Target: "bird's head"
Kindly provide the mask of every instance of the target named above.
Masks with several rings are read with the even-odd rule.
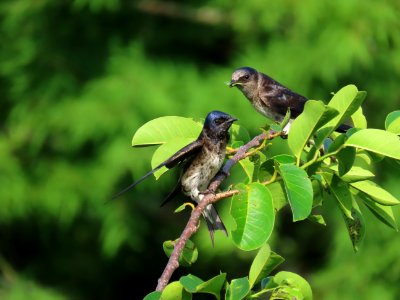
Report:
[[[220,111],[211,111],[207,116],[204,123],[204,131],[205,129],[207,135],[212,138],[220,138],[226,135],[233,122],[237,120],[238,119],[234,118],[228,114],[225,113]]]
[[[258,74],[257,70],[254,69],[249,67],[242,67],[235,70],[232,75],[231,80],[229,83],[229,87],[233,87],[235,86],[241,90],[245,90],[249,88],[256,88],[258,80],[257,79]]]

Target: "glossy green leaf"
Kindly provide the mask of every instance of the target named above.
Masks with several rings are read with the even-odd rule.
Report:
[[[353,196],[350,191],[348,184],[343,181],[336,175],[328,173],[323,173],[322,175],[327,183],[330,190],[339,207],[346,218],[352,219]]]
[[[355,85],[347,85],[339,90],[337,93],[336,92],[330,101],[329,100],[328,106],[336,109],[339,113],[338,115],[323,126],[323,129],[327,129],[326,136],[330,135],[332,131],[348,119],[357,111],[365,99],[366,95],[366,91],[359,91]]]
[[[354,127],[358,128],[363,129],[367,128],[367,121],[365,116],[364,116],[362,107],[359,107],[356,111],[351,117]]]
[[[375,175],[370,171],[363,168],[357,166],[353,166],[346,174],[340,177],[343,181],[348,182],[354,182],[366,180],[374,177]],[[334,171],[335,171],[336,175],[339,175],[338,168],[338,166],[334,165],[329,167]]]
[[[270,250],[270,246],[266,243],[258,252],[251,265],[249,273],[249,278],[250,288],[251,288],[260,281],[271,273],[273,269],[274,269],[280,264],[284,261],[284,258]]]
[[[296,162],[296,158],[294,156],[286,154],[279,154],[281,155],[277,155],[271,158],[272,159],[277,162],[281,164],[295,164]]]
[[[393,208],[389,206],[380,205],[374,201],[370,200],[367,196],[358,194],[367,208],[382,222],[388,226],[398,231],[398,228],[396,220],[393,212]]]
[[[220,299],[221,290],[223,287],[226,280],[226,273],[222,273],[202,283],[197,286],[197,293],[206,293],[214,295],[216,299]]]
[[[291,126],[288,139],[288,144],[293,153],[296,157],[299,162],[302,151],[306,144],[309,140],[313,133],[320,127],[335,117],[338,113],[337,111],[325,105],[320,101],[308,100],[305,105],[303,113],[295,119]]]
[[[338,168],[339,176],[342,176],[346,174],[352,167],[355,160],[356,153],[356,149],[351,147],[346,147],[348,148],[344,148],[337,153],[336,157],[339,163]]]
[[[364,149],[375,153],[394,158],[400,160],[400,141],[399,137],[395,134],[387,131],[376,129],[364,129],[358,131],[349,137],[345,144],[347,146],[349,146]]]
[[[196,275],[188,274],[190,275],[182,276],[179,281],[182,285],[188,292],[193,293],[197,292],[197,287],[204,282],[203,280],[195,276]]]
[[[158,147],[152,156],[151,165],[153,169],[159,165],[170,157],[178,151],[195,140],[191,139],[183,138],[175,138]],[[153,173],[157,180],[162,175],[168,170],[166,167],[162,167],[162,168]]]
[[[180,266],[184,266],[186,267],[190,266],[194,263],[195,263],[198,257],[198,252],[197,248],[194,243],[190,240],[189,239],[186,243],[184,248],[179,258],[179,262]],[[168,257],[170,257],[174,249],[175,243],[178,241],[174,241],[168,240],[163,243],[163,249],[165,253]]]
[[[244,158],[246,159],[239,160],[239,163],[247,177],[249,181],[247,182],[252,182],[253,180],[254,173],[255,169],[255,164],[252,162],[251,162],[249,157]]]
[[[297,274],[290,272],[285,271],[281,271],[275,275],[273,279],[275,283],[276,283],[280,286],[288,286],[295,289],[296,292],[296,290],[300,291],[302,296],[304,300],[312,300],[313,296],[312,294],[312,290],[309,284],[304,278]],[[290,299],[294,299],[292,298],[287,298]],[[299,298],[294,298],[297,299]]]
[[[201,279],[191,274],[186,276],[182,276],[179,281],[185,289],[187,291],[191,293],[205,293],[214,295],[216,299],[220,299],[220,293],[226,279],[226,273],[221,273],[220,275],[216,276],[205,282]]]
[[[192,298],[191,294],[186,291],[180,282],[176,281],[169,283],[162,292],[160,299],[161,300],[191,300]]]
[[[167,117],[162,117],[149,121],[139,128],[134,135],[132,141],[132,146],[136,147],[163,144],[175,139],[180,138],[195,140],[202,130],[202,124],[193,120],[193,119],[176,116],[165,116]]]
[[[143,300],[160,300],[161,296],[162,293],[158,291],[154,291],[150,293],[143,298]]]
[[[386,118],[385,123],[385,127],[387,131],[397,134],[400,134],[400,110],[398,110],[390,113]]]
[[[376,201],[380,204],[388,206],[396,205],[400,204],[400,201],[390,193],[375,183],[371,181],[367,180],[363,180],[365,181],[361,181],[350,183],[352,187],[353,187],[362,192],[370,196],[372,200]]]
[[[286,191],[287,198],[292,210],[293,216],[293,221],[298,221],[307,218],[311,211],[313,200],[313,191],[311,182],[304,170],[300,168],[295,165],[285,164],[279,165],[279,170],[284,182]]]
[[[250,290],[250,286],[249,281],[247,277],[237,279],[233,279],[227,289],[225,297],[226,300],[239,300],[243,299],[249,294]]]
[[[254,182],[247,186],[240,184],[237,188],[241,189],[241,193],[232,197],[231,204],[230,213],[236,223],[236,227],[231,233],[232,239],[236,246],[244,250],[253,250],[258,248],[267,241],[272,231],[274,224],[275,216],[273,207],[272,196],[268,189],[262,184]]]

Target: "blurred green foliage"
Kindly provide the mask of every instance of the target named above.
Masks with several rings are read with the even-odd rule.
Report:
[[[140,125],[159,116],[172,115],[201,118],[214,109],[229,112],[255,133],[266,121],[254,111],[240,93],[224,86],[233,69],[243,65],[253,66],[295,90],[313,99],[329,99],[328,91],[334,91],[351,82],[369,93],[363,107],[370,127],[384,128],[385,115],[399,107],[400,45],[400,5],[397,0],[377,1],[344,0],[334,1],[200,1],[185,2],[100,0],[51,1],[4,0],[0,5],[0,154],[0,252],[6,262],[0,265],[0,294],[3,299],[107,299],[140,298],[154,287],[166,260],[162,252],[162,241],[176,238],[184,225],[186,217],[172,214],[174,207],[159,208],[159,204],[173,183],[173,177],[147,182],[121,199],[105,204],[113,193],[150,168],[151,152],[130,148],[132,135]],[[398,237],[372,219],[364,245],[357,255],[353,254],[344,229],[336,227],[337,211],[326,210],[328,227],[322,229],[306,222],[292,225],[289,214],[279,216],[279,237],[272,237],[274,248],[287,259],[285,269],[295,271],[310,279],[315,293],[322,299],[391,299],[400,297],[400,290],[396,283],[400,277],[397,261]],[[200,258],[192,273],[218,274],[220,268],[238,277],[246,275],[242,271],[252,255],[234,251],[228,239],[218,236],[213,250],[203,230],[197,237],[208,254]],[[384,161],[378,171],[380,184],[399,197],[398,168]],[[8,272],[18,274],[11,279]]]

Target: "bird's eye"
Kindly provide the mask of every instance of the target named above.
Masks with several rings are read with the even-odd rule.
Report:
[[[242,76],[247,80],[251,77],[247,74],[247,75]]]
[[[217,119],[214,121],[216,125],[219,125],[223,123],[225,121],[221,118]]]

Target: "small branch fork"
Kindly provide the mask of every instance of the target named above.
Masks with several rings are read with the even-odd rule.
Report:
[[[184,230],[175,245],[174,249],[162,274],[158,281],[156,291],[162,291],[167,285],[171,278],[173,273],[179,266],[178,260],[180,255],[181,254],[188,239],[197,231],[199,220],[205,208],[210,204],[218,201],[222,199],[227,198],[239,193],[239,190],[231,190],[215,194],[215,192],[220,185],[229,175],[230,170],[238,161],[247,157],[249,149],[265,144],[265,140],[270,140],[278,136],[282,135],[282,132],[268,131],[270,132],[265,132],[255,137],[249,142],[238,149],[234,156],[227,161],[220,172],[214,177],[209,186],[208,192],[203,199],[192,212]]]

